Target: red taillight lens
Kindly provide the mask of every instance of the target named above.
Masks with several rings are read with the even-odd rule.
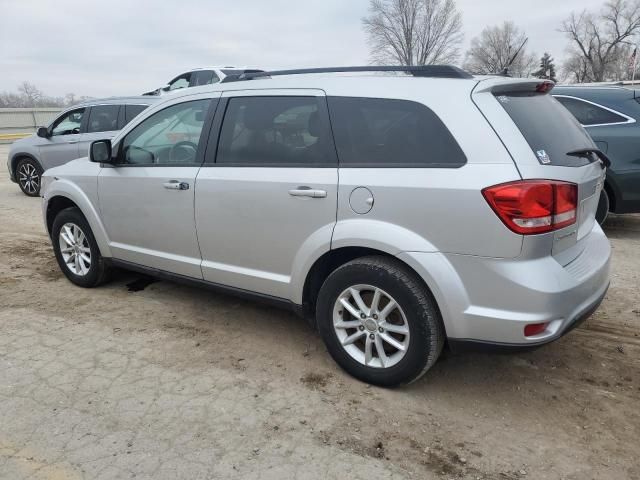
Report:
[[[526,325],[524,329],[524,333],[525,337],[530,337],[535,336],[545,331],[548,325],[548,323],[539,323],[537,324],[532,324]]]
[[[507,227],[513,231],[522,235],[544,233],[560,229],[576,222],[577,202],[577,185],[572,183],[548,180],[523,180],[494,186],[484,189],[482,193],[489,204]]]

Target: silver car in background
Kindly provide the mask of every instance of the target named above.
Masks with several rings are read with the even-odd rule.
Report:
[[[11,146],[8,157],[7,166],[11,180],[17,183],[23,192],[29,196],[38,196],[40,192],[40,177],[45,170],[86,155],[91,142],[98,139],[110,138],[149,106],[158,100],[148,97],[115,97],[103,99],[93,99],[66,109],[47,127],[40,127],[36,134],[14,142]]]
[[[48,171],[44,176],[43,215],[60,268],[73,284],[92,288],[105,281],[114,266],[266,301],[298,311],[318,329],[331,355],[347,372],[368,383],[389,386],[415,381],[435,363],[446,342],[452,348],[534,348],[559,338],[588,317],[602,301],[609,285],[610,244],[594,217],[608,161],[571,114],[549,94],[554,84],[545,80],[475,77],[454,67],[359,67],[276,72],[252,75],[168,95],[110,140],[93,142],[89,156]]]

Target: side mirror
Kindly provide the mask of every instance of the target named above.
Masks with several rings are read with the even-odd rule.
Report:
[[[89,153],[90,161],[98,163],[112,163],[112,146],[110,140],[99,140],[91,143]]]
[[[44,138],[48,138],[49,136],[49,132],[47,127],[39,127],[36,133],[38,137]]]

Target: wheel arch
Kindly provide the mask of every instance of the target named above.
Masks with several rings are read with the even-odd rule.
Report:
[[[315,327],[315,309],[317,297],[321,287],[328,276],[339,267],[355,259],[370,256],[379,256],[388,258],[401,264],[414,274],[417,280],[423,285],[438,311],[442,315],[442,311],[440,305],[432,287],[415,268],[407,262],[395,255],[387,251],[369,247],[355,246],[346,246],[327,251],[316,260],[307,273],[302,290],[302,312],[305,318]]]
[[[20,161],[24,159],[29,159],[35,162],[39,167],[41,171],[45,171],[42,165],[38,159],[33,155],[29,153],[25,152],[18,152],[12,155],[11,162],[11,166],[12,180],[17,181],[17,166]]]
[[[73,207],[78,208],[88,222],[100,250],[101,255],[106,258],[111,257],[111,252],[106,231],[94,206],[85,194],[76,187],[66,181],[62,183],[58,181],[56,187],[48,189],[43,207],[43,214],[45,223],[50,236],[54,219],[58,213],[66,208]]]

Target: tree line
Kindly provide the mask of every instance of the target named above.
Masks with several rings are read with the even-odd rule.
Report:
[[[0,108],[24,108],[47,107],[55,107],[62,108],[76,104],[91,98],[86,96],[78,96],[72,93],[68,93],[63,97],[52,97],[45,94],[41,91],[33,84],[27,81],[23,81],[17,88],[17,93],[7,92],[0,92]]]
[[[461,62],[464,69],[475,74],[508,74],[513,76],[558,79],[554,59],[546,52],[540,58],[529,50],[526,33],[511,21],[487,27],[476,37],[472,39],[468,50],[462,57],[461,52],[463,22],[461,13],[457,8],[455,0],[370,0],[369,15],[362,19],[363,27],[368,37],[372,60],[376,63],[395,63],[407,65],[454,64]],[[640,0],[609,0],[597,11],[574,12],[556,28],[567,36],[566,58],[560,68],[561,80],[578,83],[627,80],[634,76],[637,37],[640,32]]]

